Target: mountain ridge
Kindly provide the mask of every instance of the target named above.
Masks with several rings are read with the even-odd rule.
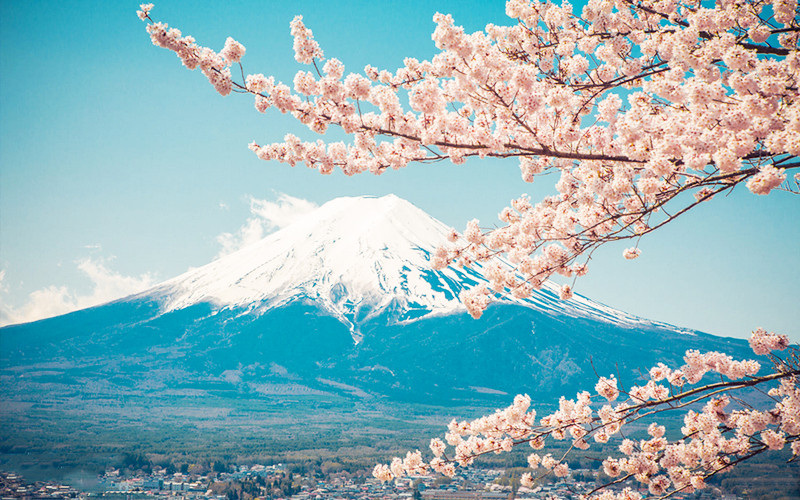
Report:
[[[466,309],[457,298],[466,287],[488,282],[481,274],[482,266],[476,263],[472,269],[450,267],[443,270],[434,270],[430,264],[430,257],[435,248],[446,243],[451,228],[394,194],[381,197],[369,196],[337,198],[306,214],[292,224],[245,248],[161,283],[135,296],[154,298],[163,304],[164,313],[204,302],[210,303],[218,310],[234,307],[242,309],[244,314],[260,314],[302,297],[317,301],[321,307],[349,327],[355,342],[360,342],[359,324],[392,308],[406,311],[396,316],[398,322],[416,321],[426,317],[463,313]],[[552,315],[566,314],[588,316],[623,325],[659,325],[690,335],[691,330],[644,319],[595,302],[577,294],[569,302],[559,299],[556,285],[548,282],[528,299],[505,297],[498,300],[530,307]]]

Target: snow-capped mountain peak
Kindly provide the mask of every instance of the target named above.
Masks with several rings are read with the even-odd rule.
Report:
[[[144,295],[158,296],[166,311],[181,309],[200,303],[213,303],[218,310],[234,308],[248,314],[261,313],[296,300],[311,301],[349,326],[356,342],[360,341],[359,324],[387,311],[392,321],[400,323],[428,317],[466,311],[457,298],[463,289],[486,281],[480,273],[481,268],[432,270],[429,257],[438,246],[445,244],[450,228],[410,203],[393,195],[337,198],[254,244],[163,283]],[[509,300],[553,315],[590,316],[608,322],[634,325],[649,322],[593,302],[577,295],[570,301],[560,301],[554,286],[548,285],[525,301]]]
[[[457,298],[465,280],[462,272],[451,270],[437,272],[430,270],[429,255],[436,247],[445,243],[449,228],[408,202],[392,195],[382,197],[352,197],[334,199],[290,225],[245,248],[168,281],[157,287],[157,293],[162,296],[167,310],[181,309],[200,302],[210,302],[220,307],[242,307],[248,310],[269,309],[299,298],[310,299],[357,330],[356,322],[380,313],[394,303],[407,311],[399,320],[431,314],[445,314],[464,309]]]

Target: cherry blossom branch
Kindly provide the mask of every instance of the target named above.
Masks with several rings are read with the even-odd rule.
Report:
[[[689,410],[685,415],[681,438],[674,441],[664,439],[666,428],[653,421],[647,429],[648,438],[637,441],[625,437],[619,447],[621,458],[608,457],[603,462],[603,470],[612,480],[585,494],[586,499],[602,491],[602,498],[629,498],[636,493],[628,488],[617,494],[608,489],[632,480],[648,487],[651,494],[660,498],[704,488],[707,479],[759,454],[790,445],[795,456],[800,453],[800,368],[796,346],[784,360],[773,353],[789,348],[788,337],[757,329],[749,341],[753,351],[760,355],[768,354],[775,359],[775,373],[756,375],[762,369],[757,361],[736,361],[722,353],[687,351],[684,366],[675,371],[661,364],[649,370],[648,384],[632,387],[628,392],[628,403],[613,407],[608,404],[597,410],[597,397],[612,402],[620,396],[616,377],[599,377],[594,396],[588,392],[579,393],[576,400],[560,399],[558,410],[537,420],[529,396],[516,396],[512,406],[470,422],[451,421],[445,440],[433,439],[429,446],[435,458],[425,463],[419,451],[394,459],[390,465],[377,465],[372,474],[383,480],[397,479],[409,474],[425,474],[437,472],[452,476],[458,466],[467,466],[485,454],[507,452],[525,443],[540,451],[548,438],[559,440],[571,438],[573,443],[557,458],[536,453],[529,455],[528,464],[533,470],[543,466],[545,473],[534,478],[530,472],[523,475],[522,484],[531,487],[535,481],[551,473],[564,478],[570,471],[564,460],[573,452],[590,448],[588,437],[599,443],[607,443],[610,437],[643,418],[690,407],[697,408],[699,403],[707,401],[700,412]],[[761,411],[745,406],[741,409],[728,410],[733,392],[779,381],[780,385],[768,391],[775,400],[774,408]],[[700,382],[706,373],[716,373],[731,380],[673,392],[674,388]],[[451,456],[446,453],[447,443],[455,449]],[[670,389],[657,382],[669,381]]]

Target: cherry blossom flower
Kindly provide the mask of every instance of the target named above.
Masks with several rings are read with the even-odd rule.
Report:
[[[641,250],[638,248],[628,248],[623,251],[623,257],[626,259],[630,260],[635,259],[641,254]]]

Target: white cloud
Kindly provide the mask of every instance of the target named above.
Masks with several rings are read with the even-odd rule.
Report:
[[[317,208],[316,204],[307,200],[294,197],[280,192],[277,202],[273,202],[251,198],[251,212],[263,220],[269,229],[279,229],[287,226],[302,216],[312,211]]]
[[[263,221],[257,218],[248,218],[244,225],[235,233],[223,233],[216,237],[217,241],[222,247],[216,257],[218,258],[227,255],[258,241],[263,238],[265,234],[265,230]]]
[[[280,193],[276,201],[270,201],[250,197],[250,211],[252,215],[235,233],[223,233],[216,237],[222,247],[216,257],[218,258],[232,253],[260,240],[270,233],[287,226],[302,216],[317,208],[316,204],[307,200]]]
[[[154,284],[154,277],[149,272],[138,277],[125,276],[109,269],[103,261],[87,258],[78,262],[77,268],[92,281],[92,293],[82,295],[64,286],[51,285],[30,293],[27,302],[19,307],[13,307],[3,303],[0,307],[0,326],[34,321],[98,305],[145,290]],[[0,291],[7,292],[7,287],[2,284],[6,271],[0,271]]]

